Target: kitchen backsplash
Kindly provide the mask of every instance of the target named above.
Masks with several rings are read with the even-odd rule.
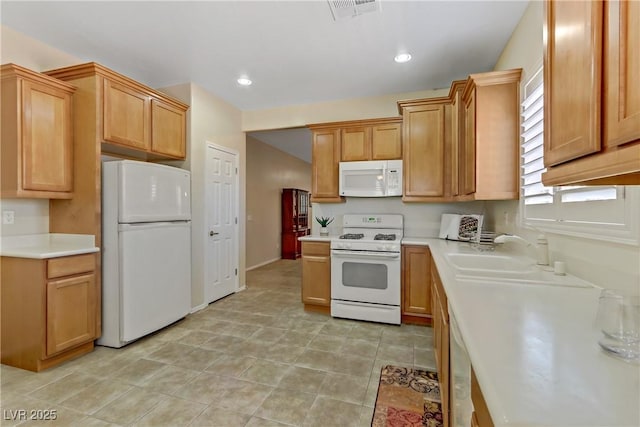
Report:
[[[403,203],[399,197],[377,198],[358,198],[350,197],[343,203],[330,204],[324,203],[313,203],[313,217],[327,216],[336,218],[328,227],[330,234],[340,234],[342,230],[342,215],[347,214],[402,214],[404,218],[404,235],[412,237],[437,237],[439,232],[441,216],[444,213],[454,213],[467,214],[471,213],[484,214],[486,209],[485,202],[441,203]],[[316,220],[312,220],[312,234],[318,235],[320,227]]]
[[[14,224],[4,224],[0,225],[0,236],[49,233],[49,199],[2,199],[0,202],[0,211],[14,211]]]

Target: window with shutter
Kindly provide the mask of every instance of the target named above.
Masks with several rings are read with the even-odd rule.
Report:
[[[521,120],[521,219],[524,226],[555,233],[633,244],[639,244],[638,218],[640,214],[638,199],[639,187],[611,186],[577,186],[547,187],[542,184],[542,174],[545,170],[543,160],[544,101],[543,71],[541,67],[524,85]]]

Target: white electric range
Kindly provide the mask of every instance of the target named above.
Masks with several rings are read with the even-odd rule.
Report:
[[[401,266],[401,240],[403,236],[403,215],[343,215],[343,235],[331,240],[331,316],[394,324],[401,324],[400,300]]]

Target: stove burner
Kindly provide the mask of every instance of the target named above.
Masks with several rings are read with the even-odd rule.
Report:
[[[376,234],[374,238],[374,240],[382,240],[391,241],[396,240],[396,234]]]
[[[348,234],[344,234],[339,237],[341,239],[355,240],[362,239],[364,238],[364,234],[360,233],[359,234],[353,233],[346,233]]]

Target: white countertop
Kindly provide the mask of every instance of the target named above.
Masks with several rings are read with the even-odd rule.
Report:
[[[470,281],[456,279],[455,271],[446,258],[446,253],[471,251],[469,244],[435,239],[420,239],[404,238],[402,244],[425,244],[429,246],[448,297],[450,313],[454,315],[495,426],[640,426],[640,364],[629,363],[606,354],[597,343],[601,335],[594,325],[600,289],[534,284],[500,283],[486,280]]]
[[[312,241],[325,242],[329,242],[333,239],[339,236],[335,235],[326,236],[312,235],[306,235],[308,236],[303,236],[298,238],[299,241]]]
[[[0,256],[7,257],[11,257],[43,259],[98,252],[99,248],[95,246],[95,236],[91,235],[75,234],[47,233],[49,234],[19,235],[21,236],[5,236],[0,239]]]

